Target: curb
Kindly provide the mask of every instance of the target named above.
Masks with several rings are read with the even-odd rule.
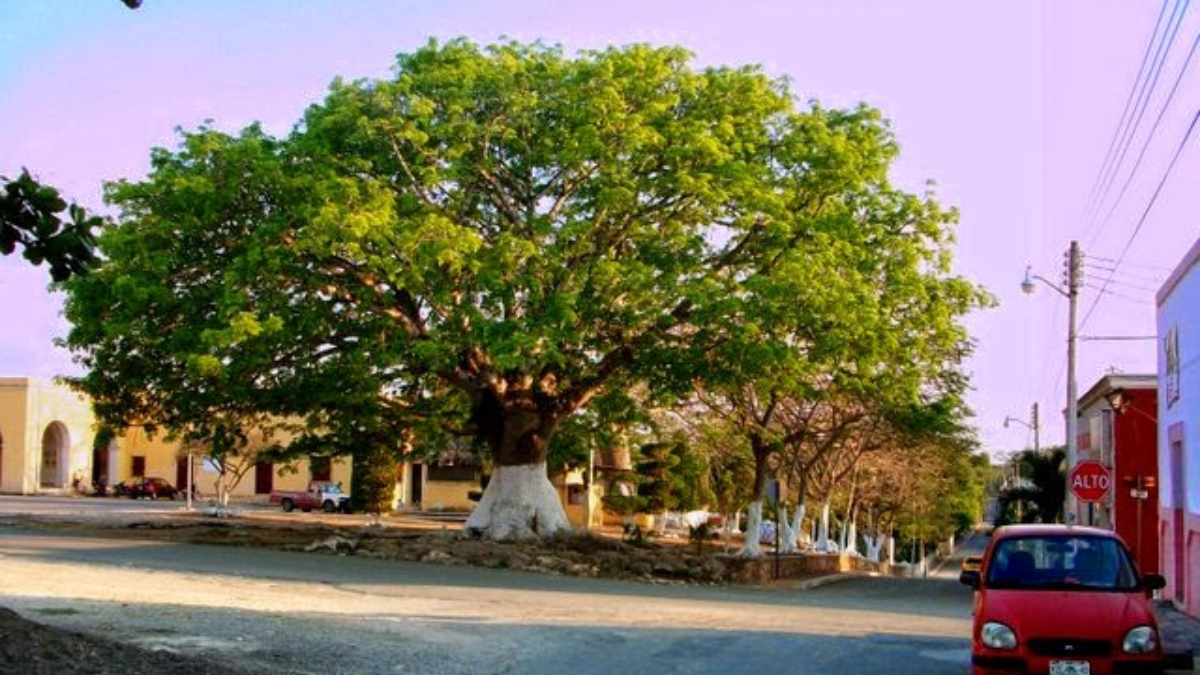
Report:
[[[773,581],[768,587],[782,588],[799,591],[805,591],[853,579],[866,577],[871,575],[867,573],[854,572],[828,574],[800,580],[790,580],[784,579]]]

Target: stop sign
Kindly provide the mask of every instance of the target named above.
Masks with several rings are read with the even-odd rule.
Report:
[[[1098,462],[1089,460],[1077,463],[1068,476],[1068,480],[1070,489],[1077,499],[1083,502],[1098,502],[1107,494],[1111,486],[1111,478],[1109,470]]]

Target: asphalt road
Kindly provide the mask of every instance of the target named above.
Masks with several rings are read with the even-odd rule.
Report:
[[[968,661],[969,593],[949,577],[914,580],[859,578],[808,590],[663,586],[334,556],[142,541],[96,539],[0,528],[0,604],[40,621],[153,647],[236,661],[263,673],[456,673],[600,674],[731,673],[913,674],[962,673]]]

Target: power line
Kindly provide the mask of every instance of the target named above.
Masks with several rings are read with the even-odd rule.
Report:
[[[1161,266],[1141,263],[1125,262],[1122,264],[1127,267],[1132,267],[1161,272],[1165,274],[1170,274],[1173,269]],[[1098,261],[1116,264],[1118,260],[1111,258],[1088,255],[1085,258]]]
[[[1143,84],[1142,90],[1138,96],[1136,119],[1126,126],[1118,145],[1120,149],[1110,165],[1105,179],[1102,184],[1098,198],[1091,205],[1089,222],[1094,221],[1096,212],[1104,203],[1137,130],[1141,123],[1146,107],[1157,84],[1163,65],[1182,23],[1183,14],[1191,0],[1176,0],[1176,4],[1168,21],[1169,36],[1160,41],[1151,65],[1152,73]]]
[[[1100,274],[1115,274],[1119,272],[1123,277],[1142,283],[1150,284],[1156,287],[1160,286],[1165,280],[1166,274],[1151,276],[1134,272],[1120,271],[1115,267],[1111,265],[1102,265],[1084,262],[1085,269]],[[1127,267],[1131,264],[1126,263]]]
[[[1200,33],[1198,33],[1166,99],[1163,104],[1145,140],[1134,164],[1130,170],[1117,195],[1099,227],[1089,242],[1089,247],[1097,241],[1112,218],[1138,171],[1156,133],[1173,99],[1197,49],[1200,45]]]
[[[1157,293],[1158,288],[1143,285],[1122,280],[1114,276],[1105,277],[1101,276],[1098,276],[1087,279],[1096,283],[1113,284],[1133,290],[1141,291],[1152,294]]]
[[[1121,285],[1125,285],[1155,292],[1161,287],[1165,280],[1161,278],[1151,278],[1133,275],[1115,269],[1089,268],[1087,277],[1097,279],[1110,279]]]
[[[1167,168],[1159,182],[1152,196],[1118,258],[1115,262],[1115,267],[1120,268],[1122,262],[1143,226],[1149,214],[1156,202],[1165,184],[1187,144],[1200,118],[1200,110],[1194,116],[1188,129],[1178,146]],[[1094,311],[1103,294],[1099,294],[1091,304],[1083,319],[1078,325],[1078,329],[1082,329]]]
[[[1160,26],[1165,15],[1169,0],[1163,0],[1162,6],[1151,35],[1146,45],[1136,79],[1130,87],[1125,104],[1117,125],[1110,140],[1110,144],[1089,193],[1089,197],[1085,205],[1085,216],[1091,210],[1093,201],[1099,192],[1098,188],[1112,158],[1117,141],[1125,124],[1135,97],[1134,93],[1138,88],[1145,73],[1151,50],[1156,42]]]
[[[1106,288],[1102,286],[1087,284],[1083,284],[1087,288],[1097,291],[1098,296],[1106,295],[1119,298],[1131,302],[1142,304],[1152,304],[1151,300],[1147,299],[1139,299],[1128,296]]]

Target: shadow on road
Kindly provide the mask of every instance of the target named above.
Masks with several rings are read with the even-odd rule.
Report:
[[[962,672],[968,660],[967,640],[881,633],[829,636],[805,631],[801,625],[796,632],[736,630],[682,630],[667,628],[587,626],[584,607],[578,624],[507,623],[459,617],[431,617],[388,614],[354,615],[286,615],[269,611],[218,610],[165,604],[124,605],[21,598],[13,609],[37,621],[151,649],[168,650],[264,675],[279,673],[516,673],[531,674],[691,673],[700,674],[757,673],[826,674],[875,673],[936,675]]]

